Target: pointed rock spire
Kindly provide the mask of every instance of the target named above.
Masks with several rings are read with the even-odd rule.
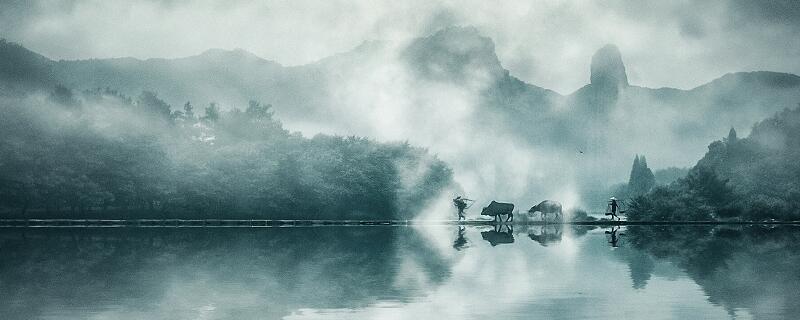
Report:
[[[592,57],[591,68],[590,82],[593,86],[604,87],[612,87],[616,88],[628,86],[628,81],[625,67],[623,63],[619,49],[614,44],[608,44],[597,51]]]

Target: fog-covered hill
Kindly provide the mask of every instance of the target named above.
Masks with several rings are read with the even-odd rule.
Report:
[[[366,138],[317,135],[310,139],[288,132],[273,115],[270,106],[251,101],[246,108],[222,111],[215,105],[198,110],[188,103],[181,108],[172,108],[153,93],[146,91],[134,99],[110,90],[94,90],[73,94],[69,88],[59,87],[48,96],[0,97],[0,217],[73,218],[254,218],[285,219],[411,219],[434,198],[452,184],[452,173],[446,165],[423,149],[404,143],[379,143]]]
[[[287,67],[240,50],[213,49],[187,58],[138,60],[132,58],[53,61],[6,41],[0,45],[0,54],[5,62],[0,69],[5,92],[19,86],[22,74],[26,85],[38,85],[49,90],[56,82],[75,89],[110,87],[132,96],[144,90],[156,91],[171,105],[181,105],[188,100],[199,106],[215,101],[224,108],[245,105],[251,99],[269,102],[288,127],[311,135],[318,132],[363,135],[383,140],[406,140],[429,148],[454,166],[456,178],[466,191],[480,197],[534,202],[549,197],[577,204],[610,184],[625,181],[630,160],[636,154],[646,154],[652,167],[689,166],[703,154],[707,142],[725,134],[731,126],[746,134],[753,122],[800,102],[800,76],[768,71],[731,73],[693,89],[648,88],[629,83],[627,72],[632,67],[624,64],[624,55],[613,45],[604,46],[594,55],[586,86],[566,95],[522,81],[505,69],[495,53],[493,41],[470,27],[451,27],[427,36],[396,43],[374,41],[307,65]],[[487,150],[505,155],[485,156]]]

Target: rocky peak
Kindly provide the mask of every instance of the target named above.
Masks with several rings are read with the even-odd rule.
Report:
[[[450,27],[439,31],[432,35],[412,41],[402,54],[407,62],[419,72],[428,77],[442,79],[457,79],[467,77],[471,74],[480,74],[492,76],[502,75],[504,71],[495,52],[494,42],[489,38],[481,35],[475,27]]]
[[[614,44],[608,44],[597,51],[592,57],[590,82],[593,86],[604,87],[611,87],[616,88],[628,86],[628,81],[625,67],[623,63],[619,49]]]

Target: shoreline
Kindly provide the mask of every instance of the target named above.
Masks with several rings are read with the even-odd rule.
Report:
[[[681,225],[800,225],[800,221],[677,221],[587,221],[553,222],[532,221],[518,222],[499,222],[488,220],[470,220],[466,221],[446,220],[276,220],[254,219],[0,219],[0,228],[73,227],[127,227],[131,228],[144,227],[192,227],[196,228],[209,227],[311,227],[334,226],[397,226],[430,225],[485,226],[505,225],[520,226],[553,225],[602,226],[623,226],[662,225],[666,226]]]

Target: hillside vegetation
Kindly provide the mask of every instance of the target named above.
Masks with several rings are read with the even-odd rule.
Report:
[[[451,183],[451,171],[444,163],[423,149],[413,147],[406,143],[377,143],[366,138],[319,135],[309,139],[287,131],[273,115],[271,106],[251,101],[246,109],[223,111],[213,102],[201,111],[188,102],[177,111],[152,92],[144,92],[134,99],[108,89],[87,90],[75,95],[69,88],[59,87],[46,97],[3,98],[0,102],[0,176],[0,212],[7,217],[86,217],[223,218],[242,217],[307,219],[312,218],[413,218],[414,212]]]
[[[800,108],[784,110],[772,117],[755,124],[748,138],[740,139],[733,128],[727,138],[711,143],[706,154],[689,172],[687,176],[667,186],[657,186],[649,193],[635,199],[629,219],[669,221],[682,220],[727,220],[731,219],[754,220],[770,219],[793,220],[800,219],[800,161],[800,139]]]

